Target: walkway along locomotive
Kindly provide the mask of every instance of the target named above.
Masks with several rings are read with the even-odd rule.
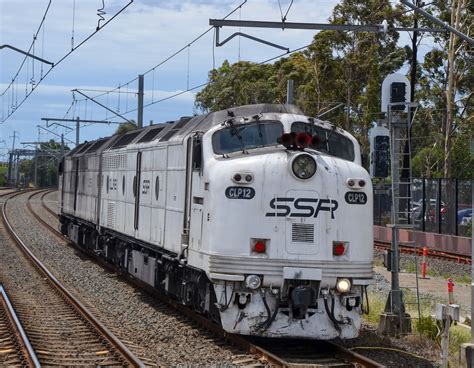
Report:
[[[361,166],[359,145],[351,134],[324,121],[305,116],[294,106],[261,104],[244,106],[156,125],[123,134],[84,143],[67,154],[61,165],[61,231],[80,246],[99,255],[126,272],[218,322],[227,332],[250,335],[323,339],[357,337],[361,322],[361,315],[367,307],[366,288],[373,278],[372,189],[368,173]]]

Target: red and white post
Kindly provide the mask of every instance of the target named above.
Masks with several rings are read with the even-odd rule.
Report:
[[[425,279],[426,279],[427,262],[428,252],[428,247],[425,246],[426,247],[423,247],[422,265],[422,278]]]
[[[454,283],[452,278],[448,278],[448,285],[447,283],[448,289],[448,305],[455,304],[454,299]]]

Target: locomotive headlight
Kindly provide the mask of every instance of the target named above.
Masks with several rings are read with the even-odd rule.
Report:
[[[253,290],[258,289],[261,285],[261,279],[259,276],[255,275],[248,275],[245,280],[245,286]]]
[[[317,166],[315,161],[313,157],[307,154],[300,154],[293,159],[292,166],[292,170],[296,177],[303,179],[309,179],[315,174]]]
[[[346,293],[350,290],[351,286],[351,283],[349,279],[345,278],[342,278],[337,280],[336,287],[337,291],[341,293]]]

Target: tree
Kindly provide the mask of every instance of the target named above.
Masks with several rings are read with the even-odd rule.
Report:
[[[431,134],[427,142],[431,147],[442,146],[443,150],[442,172],[444,177],[472,178],[474,172],[470,163],[469,150],[460,150],[459,147],[468,147],[469,138],[474,134],[474,122],[472,116],[472,88],[474,84],[473,61],[467,42],[461,40],[455,34],[447,32],[434,35],[435,47],[429,52],[425,56],[420,73],[420,88],[418,95],[421,102],[421,107],[418,121],[425,121],[425,127],[440,134]],[[428,9],[431,13],[460,31],[469,33],[469,29],[472,25],[472,10],[465,0],[458,0],[446,1],[435,1]],[[423,25],[433,26],[429,21]],[[459,166],[458,161],[464,163]]]
[[[138,128],[137,125],[134,120],[130,120],[130,122],[127,122],[119,124],[115,132],[115,134],[124,134],[128,132],[132,131]]]
[[[241,61],[232,65],[225,59],[222,66],[209,72],[209,84],[201,91],[197,93],[195,104],[196,108],[202,111],[216,111],[236,106],[258,103],[272,103],[277,102],[275,91],[275,80],[272,79],[274,68],[272,65],[260,65],[246,61]]]

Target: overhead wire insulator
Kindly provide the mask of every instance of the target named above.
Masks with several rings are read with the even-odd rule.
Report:
[[[100,22],[105,21],[105,17],[103,16],[107,13],[103,10],[105,9],[105,4],[104,0],[102,0],[102,8],[97,9],[97,15],[99,18],[97,25],[96,31],[98,31],[100,28]]]

